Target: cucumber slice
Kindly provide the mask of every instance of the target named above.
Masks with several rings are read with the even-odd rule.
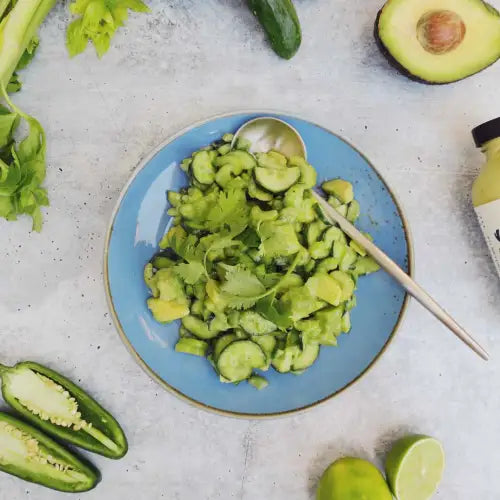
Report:
[[[231,145],[229,144],[225,144],[221,146],[217,149],[217,150],[220,155],[224,155],[230,152],[231,150]]]
[[[355,288],[355,284],[351,277],[346,273],[342,271],[334,271],[329,275],[332,277],[340,284],[342,291],[341,301],[343,302],[349,300],[353,293]]]
[[[250,197],[257,199],[261,201],[272,201],[273,197],[273,195],[272,194],[262,190],[258,188],[253,179],[250,179],[249,183],[248,184],[248,193]]]
[[[300,176],[300,169],[297,167],[292,167],[280,169],[274,169],[259,167],[255,167],[255,179],[262,187],[274,193],[282,192],[287,190],[299,180]]]
[[[346,311],[343,316],[341,322],[342,328],[342,332],[345,333],[349,333],[349,332],[351,328],[351,324],[350,315],[349,311]]]
[[[257,163],[259,167],[270,168],[283,168],[283,169],[287,168],[287,158],[279,153],[272,151],[266,153],[256,153]]]
[[[200,340],[192,338],[185,338],[181,337],[178,341],[175,347],[175,351],[193,355],[204,357],[206,354],[208,347],[207,342]]]
[[[235,334],[228,334],[223,336],[216,340],[214,348],[213,357],[215,361],[216,362],[224,349],[233,342],[237,340],[238,336]]]
[[[303,370],[309,367],[314,363],[317,358],[319,354],[320,349],[319,344],[315,343],[309,343],[304,346],[300,354],[294,359],[292,367],[293,371]]]
[[[251,141],[243,137],[240,137],[237,139],[236,148],[238,150],[248,151],[251,146]]]
[[[346,302],[345,307],[346,311],[349,311],[355,307],[357,302],[356,296],[353,294],[350,299]]]
[[[275,350],[277,343],[276,338],[272,335],[263,335],[259,336],[253,336],[252,341],[259,345],[263,351],[266,356],[266,366],[262,370],[266,371],[269,367],[271,365],[273,354]]]
[[[259,313],[252,311],[244,311],[240,316],[240,326],[248,333],[252,335],[265,335],[273,332],[278,329],[275,324],[261,316]]]
[[[317,180],[317,174],[315,169],[303,158],[299,156],[292,156],[289,160],[289,166],[296,166],[300,169],[301,175],[300,181],[302,186],[309,189],[313,188],[316,184]]]
[[[341,179],[334,179],[322,183],[322,188],[326,193],[334,196],[344,204],[347,204],[353,201],[354,197],[353,194],[353,187],[351,183],[345,180]]]
[[[337,208],[343,204],[338,200],[338,199],[331,195],[330,195],[327,200],[328,204],[334,208]]]
[[[259,345],[265,354],[268,359],[271,359],[273,353],[277,343],[276,338],[272,335],[262,335],[260,336],[255,336],[252,340]]]
[[[358,201],[354,200],[349,204],[346,216],[349,221],[353,223],[356,221],[360,214],[360,205]]]
[[[207,151],[200,151],[195,154],[192,162],[191,167],[193,175],[197,181],[203,184],[212,184],[215,179],[215,171],[212,165],[210,156]]]
[[[154,268],[158,269],[162,269],[172,267],[175,265],[175,261],[167,257],[160,255],[158,255],[153,258],[152,263]]]
[[[357,259],[357,255],[355,251],[350,247],[346,247],[345,252],[340,262],[339,267],[340,271],[346,272],[350,269]]]
[[[300,354],[300,347],[296,346],[290,346],[283,349],[277,349],[273,357],[272,364],[273,366],[278,372],[283,373],[289,372],[292,368],[293,363],[295,358]]]
[[[252,375],[248,380],[249,383],[257,389],[260,390],[266,388],[269,384],[269,383],[266,378],[263,377],[258,375]]]
[[[226,165],[230,165],[237,168],[241,171],[242,170],[248,170],[253,169],[256,165],[256,161],[254,157],[246,151],[240,150],[234,150],[224,155],[217,157],[214,162],[216,166],[221,167]]]
[[[213,338],[217,336],[219,332],[215,331],[211,331],[206,323],[200,319],[191,315],[182,317],[182,325],[194,335],[200,339],[205,340]]]
[[[363,246],[353,240],[351,240],[349,244],[349,245],[355,252],[361,256],[365,257],[367,253]]]
[[[348,208],[348,207],[349,206],[344,204],[337,207],[336,208],[337,212],[341,214],[342,216],[346,217]]]
[[[253,342],[248,340],[234,341],[226,347],[221,353],[217,361],[217,367],[220,373],[223,377],[231,382],[238,382],[247,379],[251,376],[254,369],[265,367],[266,363],[265,355],[261,348]]]
[[[192,158],[186,158],[181,162],[180,167],[184,172],[188,172],[189,170],[189,168],[192,162]]]

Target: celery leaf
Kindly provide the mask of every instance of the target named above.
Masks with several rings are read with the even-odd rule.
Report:
[[[76,0],[70,4],[70,12],[79,17],[70,24],[67,31],[66,44],[71,57],[81,53],[86,49],[89,40],[92,42],[99,58],[103,56],[109,49],[111,40],[119,27],[123,26],[128,16],[128,10],[139,12],[148,12],[151,10],[140,0]]]

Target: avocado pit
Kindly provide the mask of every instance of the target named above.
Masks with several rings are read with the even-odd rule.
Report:
[[[429,52],[436,55],[445,54],[455,49],[461,44],[464,39],[466,31],[466,27],[461,17],[456,13],[449,10],[434,10],[426,13],[418,20],[416,32],[418,40],[424,49]]]

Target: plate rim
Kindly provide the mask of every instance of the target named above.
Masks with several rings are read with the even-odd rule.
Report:
[[[334,398],[358,382],[373,368],[392,343],[406,315],[410,298],[409,294],[405,293],[403,301],[396,323],[384,345],[364,370],[344,386],[331,394],[310,404],[289,410],[265,413],[247,413],[221,409],[201,402],[185,394],[165,381],[143,360],[126,335],[115,309],[111,292],[108,270],[109,246],[114,227],[115,220],[124,198],[139,172],[165,147],[181,136],[194,128],[215,120],[245,114],[278,115],[282,117],[301,120],[326,131],[344,142],[359,154],[369,165],[384,185],[396,206],[401,219],[408,252],[408,273],[413,279],[414,273],[414,254],[413,239],[409,224],[401,203],[383,176],[370,160],[353,144],[328,128],[309,119],[284,111],[265,109],[265,110],[243,109],[213,115],[190,124],[165,139],[139,160],[128,180],[122,188],[112,211],[105,235],[103,258],[103,278],[107,304],[115,327],[122,342],[143,371],[164,389],[188,404],[195,407],[221,416],[245,419],[268,419],[300,414]]]

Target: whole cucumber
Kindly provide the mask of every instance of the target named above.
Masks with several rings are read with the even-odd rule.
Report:
[[[271,45],[275,52],[282,58],[289,59],[295,55],[301,44],[301,29],[299,20],[294,6],[291,0],[247,0],[248,6],[259,20],[267,34]]]

